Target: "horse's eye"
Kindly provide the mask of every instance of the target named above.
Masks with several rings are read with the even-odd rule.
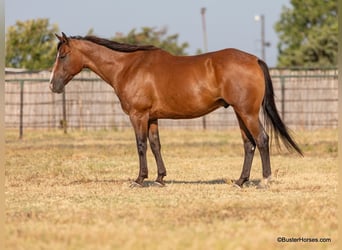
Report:
[[[60,59],[64,59],[66,56],[66,54],[61,55],[59,57]]]

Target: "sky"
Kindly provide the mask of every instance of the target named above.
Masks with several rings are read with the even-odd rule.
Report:
[[[97,36],[111,38],[118,32],[126,34],[135,27],[139,31],[141,27],[153,27],[160,28],[167,27],[169,35],[179,33],[178,43],[188,42],[190,47],[185,51],[189,54],[195,54],[198,48],[204,50],[201,8],[206,7],[205,13],[208,47],[208,52],[228,48],[236,48],[256,55],[261,57],[261,21],[255,21],[254,16],[263,14],[265,18],[265,40],[272,45],[266,48],[266,61],[271,68],[277,65],[277,49],[278,37],[274,30],[275,23],[279,20],[283,5],[290,7],[290,0],[171,0],[167,1],[159,0],[70,0],[6,0],[5,5],[5,24],[6,28],[15,24],[17,20],[24,21],[29,19],[44,18],[49,18],[51,24],[57,24],[60,30],[71,36],[79,35],[84,36],[92,28]]]

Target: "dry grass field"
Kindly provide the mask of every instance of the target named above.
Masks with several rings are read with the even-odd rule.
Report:
[[[242,143],[238,131],[161,131],[162,151],[168,172],[166,188],[159,188],[152,185],[156,175],[156,166],[150,150],[148,154],[150,175],[145,188],[129,188],[130,181],[138,175],[138,165],[133,130],[121,131],[93,131],[89,132],[71,131],[66,136],[60,131],[26,131],[22,141],[17,140],[17,131],[8,131],[6,137],[6,179],[5,183],[6,207],[6,249],[188,249],[333,249],[337,249],[337,184],[338,180],[337,151],[337,130],[297,131],[296,138],[305,153],[304,158],[284,152],[280,153],[273,147],[271,156],[273,180],[269,189],[260,191],[256,186],[261,177],[261,166],[258,151],[253,164],[250,182],[242,189],[234,188],[229,181],[239,177],[243,159]],[[278,242],[278,237],[312,239],[329,238],[331,242]]]

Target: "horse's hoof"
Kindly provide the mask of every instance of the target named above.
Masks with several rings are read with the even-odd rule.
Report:
[[[242,189],[242,186],[237,185],[239,184],[233,183],[232,182],[232,187],[235,188]]]
[[[257,185],[257,189],[262,189],[266,190],[264,189],[269,189],[270,176],[269,178],[265,178]]]
[[[132,182],[131,183],[129,187],[132,188],[142,188],[143,186],[143,185],[138,183],[134,181]]]
[[[238,181],[232,180],[230,181],[232,185],[232,187],[240,189],[242,189],[242,185],[240,185],[236,182]]]

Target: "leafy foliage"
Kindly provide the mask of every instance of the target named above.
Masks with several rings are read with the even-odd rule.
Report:
[[[293,66],[315,66],[319,67],[326,66],[337,66],[337,60],[338,36],[337,1],[325,0],[291,0],[292,8],[284,7],[280,19],[275,26],[275,30],[279,35],[280,41],[278,45],[279,54],[278,59],[278,66],[284,67]]]
[[[47,69],[52,66],[55,58],[56,48],[56,40],[54,34],[58,32],[59,28],[56,24],[52,25],[49,23],[49,19],[31,19],[33,20],[21,21],[17,21],[15,25],[9,27],[6,36],[6,66],[9,67],[31,69],[29,70]]]
[[[140,32],[137,32],[136,29],[132,29],[126,36],[121,33],[117,33],[113,39],[114,40],[121,43],[138,44],[153,45],[157,47],[161,48],[175,55],[186,55],[185,49],[190,45],[185,42],[181,44],[178,44],[178,34],[167,35],[167,28],[163,28],[159,29],[147,27],[142,27]]]

